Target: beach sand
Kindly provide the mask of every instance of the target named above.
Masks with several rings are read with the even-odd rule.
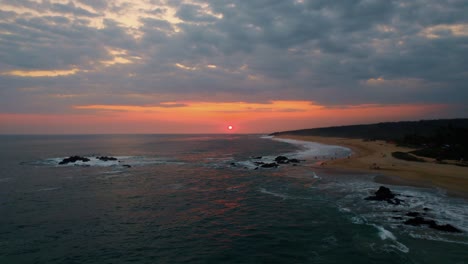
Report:
[[[426,162],[418,162],[401,160],[392,157],[391,153],[397,151],[407,152],[414,149],[397,146],[394,144],[383,141],[364,141],[361,139],[309,136],[283,135],[278,138],[284,138],[316,142],[331,145],[337,145],[347,147],[353,150],[353,154],[348,158],[331,160],[323,162],[320,166],[325,168],[329,168],[359,172],[371,172],[377,174],[376,181],[391,184],[411,185],[425,187],[435,187],[445,189],[448,194],[468,198],[468,167],[464,167],[448,164],[439,164],[428,158]]]

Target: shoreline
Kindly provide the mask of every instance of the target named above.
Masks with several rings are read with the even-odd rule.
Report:
[[[441,188],[447,191],[447,194],[452,196],[461,197],[468,199],[468,167],[462,167],[450,164],[439,164],[432,162],[416,162],[403,160],[392,157],[391,153],[396,151],[407,152],[415,149],[400,147],[384,141],[365,141],[361,139],[357,139],[330,137],[309,136],[284,135],[275,137],[280,138],[314,142],[329,145],[334,145],[346,147],[352,150],[352,154],[346,158],[327,160],[321,163],[319,168],[328,168],[360,173],[371,173],[376,174],[375,181],[384,184],[402,185],[429,188]]]

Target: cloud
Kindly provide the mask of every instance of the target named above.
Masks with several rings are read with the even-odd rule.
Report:
[[[396,0],[392,1],[358,0],[327,1],[323,0],[287,1],[269,0],[247,1],[210,0],[94,1],[89,0],[59,1],[23,1],[3,0],[0,18],[0,111],[18,112],[53,111],[74,112],[73,105],[160,105],[165,102],[193,101],[262,103],[279,100],[298,101],[313,101],[325,106],[372,104],[437,104],[466,105],[468,70],[467,54],[468,24],[466,0]],[[61,103],[48,99],[47,94],[70,94],[87,96],[61,97]],[[463,115],[462,108],[443,108],[447,116]],[[15,100],[28,107],[15,106],[6,100]],[[40,95],[43,104],[29,103]],[[35,87],[34,92],[24,92]]]
[[[63,14],[71,14],[76,16],[95,17],[99,16],[98,14],[88,11],[85,9],[77,7],[72,3],[74,2],[68,2],[67,4],[55,3],[51,4],[50,9],[51,11]]]

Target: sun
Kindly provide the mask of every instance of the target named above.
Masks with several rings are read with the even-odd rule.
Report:
[[[227,128],[229,129],[227,130],[232,130],[233,128],[232,124],[231,126],[230,124]]]

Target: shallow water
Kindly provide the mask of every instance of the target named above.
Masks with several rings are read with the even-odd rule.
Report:
[[[388,186],[407,202],[399,206],[363,200],[380,186],[372,181],[375,175],[337,174],[315,168],[312,162],[302,162],[297,166],[283,165],[275,169],[257,168],[254,162],[260,160],[269,162],[282,153],[294,158],[329,157],[348,155],[347,149],[300,142],[280,142],[254,135],[124,135],[104,136],[0,136],[0,263],[259,263],[466,263],[468,258],[468,206],[466,200],[448,197],[440,190],[395,186]],[[463,234],[450,234],[422,227],[407,226],[402,224],[410,211],[420,212],[440,223],[449,223],[463,230]],[[80,155],[92,157],[105,155],[118,157],[121,163],[94,162],[85,166],[57,165],[61,159],[71,155]]]

